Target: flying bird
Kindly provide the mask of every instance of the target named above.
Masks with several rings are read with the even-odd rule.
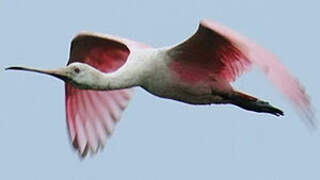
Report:
[[[304,90],[296,79],[292,77],[285,67],[278,62],[277,58],[247,38],[218,23],[208,20],[202,20],[196,32],[191,37],[176,45],[160,48],[153,48],[141,43],[111,35],[83,32],[74,37],[71,43],[69,60],[66,67],[52,70],[45,70],[16,66],[5,68],[9,70],[22,70],[36,72],[50,75],[65,81],[65,104],[67,125],[72,144],[82,157],[89,151],[95,152],[105,144],[106,138],[112,134],[115,126],[133,94],[133,87],[139,86],[154,95],[196,105],[219,104],[232,104],[247,110],[262,113],[267,113],[278,116],[284,115],[283,111],[262,100],[234,89],[230,83],[232,82],[252,65],[256,65],[267,77],[288,99],[296,108],[306,116],[306,122],[312,126],[316,126],[311,109],[311,105]]]

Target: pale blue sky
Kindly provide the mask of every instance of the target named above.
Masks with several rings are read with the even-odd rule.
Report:
[[[1,91],[0,96],[0,179],[60,179],[73,180],[126,179],[139,180],[182,179],[186,180],[207,179],[280,180],[284,179],[299,180],[303,179],[314,180],[320,179],[320,132],[310,134],[289,103],[266,80],[258,70],[254,69],[235,82],[235,87],[268,101],[284,110],[287,115],[281,119],[270,115],[247,112],[231,105],[221,106],[193,106],[154,97],[140,88],[136,88],[136,94],[117,127],[114,136],[108,141],[104,150],[93,157],[80,161],[76,153],[71,148],[66,130],[64,107],[64,88],[62,82],[46,76],[22,72],[0,72]],[[55,68],[65,65],[68,57],[69,42],[76,33],[83,30],[114,34],[146,43],[156,47],[174,44],[191,35],[196,30],[199,19],[206,18],[216,20],[244,34],[275,53],[294,75],[303,83],[317,111],[320,103],[318,70],[319,64],[319,31],[319,5],[318,1],[264,0],[231,0],[179,1],[163,0],[159,1],[143,0],[128,1],[120,0],[109,1],[97,0],[86,1],[74,0],[36,1],[28,0],[0,0],[0,30],[1,68],[11,65],[24,65],[45,68]]]

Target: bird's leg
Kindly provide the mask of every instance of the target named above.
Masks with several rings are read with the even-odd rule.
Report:
[[[275,107],[274,107],[267,102],[260,100],[259,99],[243,93],[242,92],[234,91],[228,94],[221,94],[220,96],[224,97],[224,98],[229,100],[230,103],[240,107],[247,110],[262,113],[269,113],[277,116],[284,115],[283,111]]]

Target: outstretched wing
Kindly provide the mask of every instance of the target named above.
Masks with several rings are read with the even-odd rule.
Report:
[[[196,33],[184,42],[174,47],[167,52],[174,60],[171,65],[184,80],[191,81],[196,81],[206,77],[213,76],[218,77],[227,81],[234,81],[236,77],[249,68],[251,64],[255,64],[264,72],[267,77],[290,101],[295,107],[307,117],[309,125],[315,126],[315,122],[308,97],[302,87],[296,79],[292,77],[286,68],[278,62],[277,58],[253,42],[226,27],[214,22],[207,20],[202,20]],[[186,71],[191,71],[191,73]]]
[[[119,120],[123,111],[128,104],[134,89],[129,89],[106,91],[80,90],[66,83],[65,86],[65,94],[66,116],[69,133],[72,143],[75,149],[78,149],[81,156],[85,156],[90,148],[94,152],[98,151],[99,146],[103,146],[107,137],[111,135],[115,125]],[[70,56],[68,64],[75,62],[85,63],[90,65],[105,73],[115,71],[125,63],[132,48],[142,48],[146,47],[145,45],[132,41],[115,37],[115,36],[95,34],[91,33],[81,33],[74,38],[71,43]]]

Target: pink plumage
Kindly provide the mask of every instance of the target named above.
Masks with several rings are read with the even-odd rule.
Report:
[[[233,81],[247,68],[250,63],[250,61],[246,54],[240,49],[237,46],[233,40],[226,35],[219,34],[219,32],[215,31],[209,26],[206,25],[205,21],[202,21],[196,33],[188,39],[177,46],[169,50],[168,53],[173,60],[170,65],[184,80],[197,81],[202,80],[211,75],[216,76],[227,81]]]

